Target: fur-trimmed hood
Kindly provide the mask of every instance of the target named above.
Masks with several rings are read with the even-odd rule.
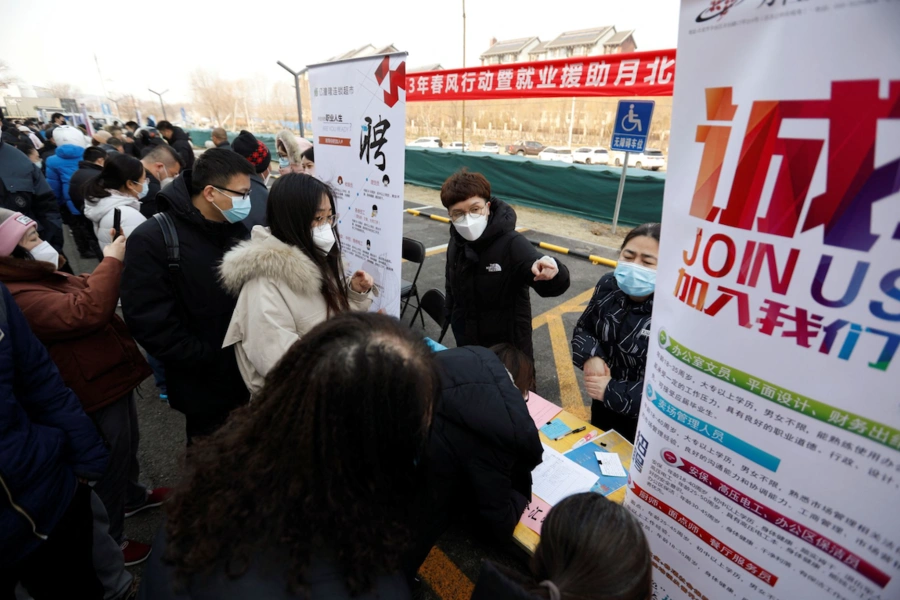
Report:
[[[323,279],[319,267],[299,248],[284,243],[271,234],[270,229],[257,225],[252,230],[250,240],[242,242],[225,254],[219,270],[224,288],[232,295],[238,296],[244,285],[252,279],[262,277],[285,284],[299,295],[311,295],[320,293]]]

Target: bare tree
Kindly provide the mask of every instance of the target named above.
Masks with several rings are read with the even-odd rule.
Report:
[[[78,88],[69,83],[61,82],[54,82],[49,84],[45,87],[52,95],[52,97],[59,98],[75,98],[76,95],[80,93]]]
[[[191,72],[190,81],[193,103],[198,111],[205,112],[205,116],[209,117],[216,126],[222,126],[224,120],[233,109],[235,98],[231,83],[212,72],[202,69],[198,69]]]
[[[0,87],[6,87],[15,83],[16,81],[16,77],[12,75],[11,69],[8,64],[4,61],[0,59]]]

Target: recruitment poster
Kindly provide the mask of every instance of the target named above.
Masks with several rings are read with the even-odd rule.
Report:
[[[316,65],[309,68],[309,79],[317,176],[332,187],[337,205],[337,225],[347,276],[360,269],[372,275],[379,291],[372,308],[399,317],[404,173],[405,167],[405,52]]]
[[[656,599],[836,600],[900,599],[900,206],[900,2],[825,0],[684,0],[681,11],[669,165],[649,358],[626,505],[642,520],[653,550]]]

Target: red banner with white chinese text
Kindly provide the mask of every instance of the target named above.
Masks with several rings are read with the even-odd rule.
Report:
[[[671,96],[673,92],[676,49],[571,58],[555,60],[505,64],[407,74],[406,80],[406,102],[508,99],[589,96]]]

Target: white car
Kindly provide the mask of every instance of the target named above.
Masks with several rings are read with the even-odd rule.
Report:
[[[443,143],[439,137],[421,137],[412,142],[407,145],[411,147],[436,148],[443,148]]]
[[[453,141],[448,147],[449,150],[469,151],[471,143],[467,142],[464,144],[460,141]]]
[[[629,153],[628,166],[641,169],[657,171],[661,168],[666,167],[666,160],[663,154],[660,150],[648,149],[642,152]],[[621,166],[624,159],[624,153],[616,152],[614,162],[616,166]]]
[[[609,153],[605,148],[599,147],[582,147],[574,151],[573,156],[574,162],[578,163],[587,164],[605,165],[609,163]]]
[[[481,152],[496,154],[500,154],[500,146],[498,142],[494,141],[486,141],[481,147]]]
[[[538,156],[539,160],[557,162],[562,162],[572,164],[574,161],[572,150],[568,148],[558,147],[549,147],[542,150]]]

